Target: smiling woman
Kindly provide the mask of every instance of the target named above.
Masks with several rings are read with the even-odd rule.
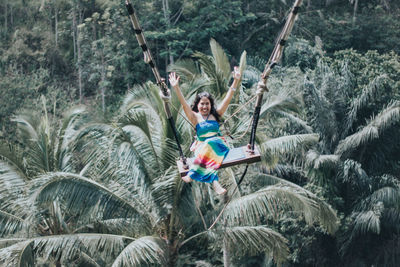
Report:
[[[235,67],[233,73],[233,82],[228,92],[222,102],[220,106],[216,109],[213,97],[207,92],[198,93],[191,108],[187,103],[179,87],[179,76],[172,72],[169,76],[169,80],[176,93],[186,115],[193,125],[195,125],[197,140],[192,144],[191,149],[195,154],[195,158],[187,175],[181,178],[188,183],[192,181],[192,179],[203,182],[212,183],[215,191],[219,194],[225,194],[227,190],[222,187],[218,181],[217,171],[221,166],[222,162],[229,152],[229,148],[221,134],[219,127],[219,119],[225,112],[232,98],[241,77],[241,74],[238,67]]]

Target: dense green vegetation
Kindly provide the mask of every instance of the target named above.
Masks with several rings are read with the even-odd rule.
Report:
[[[207,185],[198,183],[184,184],[178,176],[175,161],[178,154],[150,68],[144,62],[124,7],[124,1],[92,0],[15,1],[1,0],[0,5],[0,191],[0,266],[45,266],[223,266],[368,266],[398,266],[400,262],[400,56],[400,3],[387,0],[346,0],[304,1],[281,63],[274,70],[268,82],[269,91],[264,98],[257,135],[257,143],[263,155],[263,162],[251,165],[244,181],[221,217],[211,230],[207,230],[223,207],[223,201]],[[229,82],[231,66],[246,62],[242,86],[237,92],[226,117],[252,97],[260,75],[293,1],[283,0],[259,1],[225,1],[147,0],[133,2],[162,77],[172,70],[182,75],[182,91],[189,98],[205,88],[221,101]],[[244,107],[228,124],[233,146],[246,144],[253,103]],[[184,150],[187,154],[194,132],[177,110],[172,109]],[[221,181],[232,192],[243,170],[243,165],[221,170]],[[170,103],[179,107],[174,94]]]

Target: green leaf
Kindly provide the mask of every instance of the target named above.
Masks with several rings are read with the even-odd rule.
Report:
[[[112,265],[112,267],[133,266],[143,266],[143,264],[154,264],[163,265],[166,263],[167,251],[167,247],[165,241],[159,238],[147,236],[135,240],[132,242],[121,252]]]
[[[33,240],[26,241],[20,242],[8,247],[0,249],[0,264],[3,266],[10,266],[29,267],[33,267],[35,262],[34,263]]]
[[[247,226],[229,227],[225,229],[224,236],[224,241],[231,245],[229,246],[235,245],[235,256],[247,255],[245,254],[249,252],[252,256],[263,252],[267,253],[273,257],[278,266],[288,259],[289,253],[288,241],[279,233],[266,226]]]

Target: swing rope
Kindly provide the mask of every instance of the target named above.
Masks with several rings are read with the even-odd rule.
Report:
[[[284,46],[292,29],[300,6],[303,0],[297,0],[294,4],[291,12],[286,21],[284,28],[279,36],[278,40],[261,76],[261,78],[257,86],[257,94],[238,110],[231,115],[223,124],[234,116],[245,106],[257,96],[255,110],[253,117],[252,130],[250,136],[250,140],[249,145],[254,154],[255,136],[260,114],[263,95],[264,92],[268,91],[267,84],[269,76],[273,69],[280,60],[282,55]],[[164,103],[164,107],[177,144],[181,159],[185,167],[188,168],[186,158],[183,153],[169,105],[171,97],[164,79],[161,77],[153,59],[144,37],[143,33],[133,7],[128,0],[126,0],[126,7],[138,42],[143,51],[145,63],[149,64],[155,77],[157,84],[161,90],[160,95]],[[209,231],[214,227],[233,198],[233,196],[244,178],[248,168],[249,164],[246,164],[246,167],[233,192],[226,202],[223,208],[218,215],[215,220],[208,229]]]
[[[285,43],[292,29],[300,7],[302,0],[296,0],[293,6],[292,11],[287,19],[284,27],[278,38],[271,56],[266,65],[263,73],[257,87],[257,101],[253,118],[252,133],[251,131],[250,144],[251,150],[255,151],[254,150],[255,135],[260,113],[263,94],[266,91],[268,91],[267,86],[267,81],[269,76],[272,71],[273,67],[280,61]],[[245,170],[242,175],[233,192],[224,205],[224,206],[214,221],[208,229],[209,231],[214,227],[221,217],[227,207],[233,198],[234,193],[235,193],[242,181],[247,171],[248,165],[247,163]]]
[[[185,168],[188,168],[187,161],[179,141],[178,135],[172,115],[169,106],[171,97],[167,86],[165,82],[165,79],[161,78],[160,74],[154,60],[153,59],[151,53],[147,44],[134,9],[129,0],[126,0],[126,8],[131,21],[134,32],[139,45],[142,49],[144,56],[144,61],[151,67],[154,77],[155,75],[156,82],[160,89],[160,95],[164,103],[164,108],[171,128],[176,141],[180,156]]]

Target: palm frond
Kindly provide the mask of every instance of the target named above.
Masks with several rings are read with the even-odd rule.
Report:
[[[162,265],[166,263],[166,259],[167,255],[166,249],[167,249],[165,241],[159,238],[147,236],[137,239],[129,244],[118,256],[112,265],[112,267],[129,266],[141,266],[144,264],[157,264]]]
[[[322,140],[328,145],[329,149],[331,145],[336,145],[339,138],[338,131],[339,127],[338,122],[339,124],[332,101],[335,99],[328,99],[323,93],[322,89],[318,88],[319,82],[314,80],[304,79],[304,86],[303,84],[305,106],[308,108],[309,118],[311,124],[315,132],[320,133]]]
[[[27,241],[23,241],[6,248],[0,249],[0,265],[5,266],[34,266],[33,240],[29,240]]]
[[[18,128],[21,138],[21,140],[36,140],[38,139],[38,135],[36,127],[41,124],[40,123],[40,119],[36,116],[32,116],[32,114],[22,114],[12,118],[11,121],[16,122],[18,126]]]
[[[157,132],[163,127],[158,127],[158,130],[155,130],[157,123],[152,123],[153,120],[149,121],[148,117],[144,111],[131,111],[128,120],[122,128],[124,134],[128,136],[130,142],[135,149],[141,152],[137,156],[142,158],[144,164],[147,165],[148,172],[154,171],[157,172],[161,170],[161,164],[158,157],[161,153],[160,141],[161,135],[157,135]],[[151,128],[151,125],[156,126]],[[144,159],[148,159],[145,162]]]
[[[235,255],[239,256],[241,255],[245,255],[245,253],[249,253],[253,255],[263,252],[267,253],[273,257],[278,266],[288,259],[289,253],[288,242],[282,235],[268,227],[264,226],[243,226],[239,227],[228,227],[224,232],[224,242],[228,242],[228,244],[234,244],[236,248],[235,251]]]
[[[114,218],[112,219],[104,220],[100,220],[94,221],[73,230],[73,234],[84,233],[97,233],[117,235],[126,235],[131,237],[135,237],[140,236],[143,232],[143,226],[134,221],[129,218]]]
[[[101,174],[102,179],[108,177],[117,182],[122,183],[127,185],[130,184],[129,188],[135,188],[141,190],[146,190],[151,183],[150,175],[157,173],[158,169],[154,162],[150,163],[146,163],[146,155],[149,159],[154,159],[151,150],[140,150],[143,146],[136,147],[136,141],[134,144],[130,143],[134,140],[134,135],[129,137],[129,140],[116,140],[113,145],[115,146],[111,148],[109,159],[107,159],[110,166],[106,171]]]
[[[3,161],[7,162],[7,164],[12,165],[14,170],[20,174],[20,175],[26,179],[29,179],[25,164],[24,163],[23,154],[22,156],[23,150],[18,147],[10,143],[4,142],[0,142],[0,160]]]
[[[386,186],[387,187],[383,187],[376,190],[371,194],[367,197],[362,200],[355,208],[355,210],[359,210],[359,211],[372,209],[373,206],[378,204],[381,203],[385,205],[385,207],[396,207],[398,204],[400,200],[400,192],[399,188],[397,188]]]
[[[154,196],[154,200],[157,204],[157,206],[171,209],[174,203],[174,199],[175,199],[178,187],[179,180],[177,179],[177,175],[176,168],[173,167],[166,171],[163,175],[158,178],[152,186],[151,194]]]
[[[290,210],[303,217],[308,224],[312,224],[318,220],[329,233],[334,233],[337,228],[337,219],[335,211],[323,201],[318,199],[314,194],[300,187],[287,183],[283,184],[278,184],[270,186],[245,196],[232,200],[227,207],[223,217],[231,224],[243,223],[253,225],[259,223],[260,218],[267,216],[278,221],[281,212]]]
[[[309,133],[313,133],[313,130],[311,126],[309,126],[307,122],[296,116],[288,112],[282,111],[277,111],[276,113],[290,122],[291,124],[300,126],[305,132]]]
[[[261,147],[264,153],[277,154],[290,154],[294,152],[299,149],[305,149],[310,146],[317,143],[319,140],[319,135],[315,134],[300,134],[296,135],[283,136],[276,138],[271,139],[261,144]]]
[[[376,97],[377,95],[383,87],[383,86],[387,81],[389,77],[385,74],[384,74],[377,77],[370,82],[362,91],[361,95],[354,99],[352,101],[348,112],[346,118],[344,134],[343,136],[346,136],[353,126],[355,122],[360,111],[370,104]]]
[[[371,232],[377,234],[379,234],[381,230],[381,223],[380,218],[382,214],[382,205],[378,205],[372,210],[366,211],[355,214],[354,227],[352,235],[362,235],[368,233],[366,232]]]
[[[281,90],[276,94],[270,95],[268,99],[266,101],[262,106],[260,114],[260,117],[264,117],[268,114],[269,115],[272,113],[278,113],[284,111],[298,112],[300,107],[300,102],[299,95],[293,95],[293,92],[290,92],[285,90]]]
[[[247,64],[246,58],[247,56],[247,52],[245,51],[243,51],[240,58],[239,66],[239,70],[242,75],[242,76],[238,85],[239,88],[241,85],[242,80],[243,78],[243,74],[246,68]]]
[[[3,238],[1,239],[0,240],[0,249],[2,249],[8,247],[17,243],[19,243],[27,240],[27,238]]]
[[[257,84],[260,78],[261,72],[260,70],[250,64],[248,64],[245,69],[242,73],[242,83],[245,84],[246,88],[253,88],[254,94],[255,92],[256,84]]]
[[[37,255],[39,255],[45,260],[53,257],[65,263],[71,262],[75,255],[78,255],[83,252],[89,255],[107,256],[115,258],[126,246],[126,242],[130,242],[134,240],[133,238],[125,236],[100,234],[74,234],[72,235],[60,235],[40,237],[33,238],[34,244],[34,249]]]
[[[230,77],[231,71],[229,61],[227,56],[222,47],[217,43],[215,39],[211,38],[210,43],[211,52],[214,59],[216,70],[218,70],[222,72],[223,77],[227,78]]]
[[[297,170],[293,170],[295,169],[290,166],[282,165],[277,164],[274,168],[269,171],[272,173],[266,173],[260,172],[256,170],[250,170],[248,174],[248,175],[252,177],[252,180],[257,181],[250,184],[254,185],[264,187],[281,183],[284,184],[286,183],[295,186],[296,184],[289,181],[288,181],[286,177],[288,176],[295,175],[299,175],[297,176],[303,175]],[[280,178],[283,177],[285,178]]]
[[[111,125],[103,123],[90,123],[78,131],[76,135],[75,140],[73,145],[74,151],[72,151],[79,155],[79,167],[82,168],[81,165],[85,166],[81,172],[83,174],[89,173],[91,177],[95,177],[99,170],[102,170],[105,163],[109,159],[112,149],[112,143],[115,137],[116,128]]]
[[[12,166],[0,160],[0,209],[5,212],[11,213],[15,216],[23,218],[27,214],[29,210],[29,203],[25,193],[27,183],[24,176]]]
[[[58,146],[56,150],[55,157],[57,160],[58,170],[65,171],[69,171],[73,168],[70,166],[71,152],[71,144],[74,140],[74,138],[79,130],[79,127],[83,124],[83,120],[79,120],[86,112],[86,108],[83,106],[78,106],[73,108],[69,109],[63,117],[62,123],[59,132],[58,136],[61,140],[57,140]]]
[[[5,201],[10,197],[23,193],[24,190],[26,185],[25,177],[16,169],[5,162],[0,160],[0,198],[1,202]]]
[[[350,184],[355,188],[358,188],[364,194],[358,194],[360,198],[365,196],[365,195],[370,193],[372,188],[371,187],[372,183],[371,179],[362,167],[360,163],[354,160],[346,159],[343,163],[337,174],[339,181]]]
[[[337,166],[340,161],[339,157],[336,155],[322,155],[315,150],[311,150],[307,152],[306,159],[306,167],[310,169],[311,170],[315,169],[316,170],[332,169],[337,168]]]
[[[0,210],[0,235],[1,237],[11,235],[9,234],[14,234],[20,230],[21,230],[24,225],[24,219],[11,214],[4,211]]]
[[[211,80],[215,79],[215,64],[212,57],[207,55],[200,52],[197,52],[193,54],[193,56],[199,63],[201,67],[202,72]]]
[[[193,57],[195,57],[199,63],[203,72],[210,82],[210,88],[212,91],[211,93],[217,98],[221,96],[226,92],[227,88],[227,78],[229,77],[225,77],[223,73],[216,67],[214,58],[212,57],[199,52],[193,53]]]
[[[129,92],[125,97],[122,106],[121,106],[119,114],[125,115],[131,110],[133,106],[137,106],[137,103],[147,103],[147,105],[155,110],[158,115],[162,118],[161,114],[164,114],[164,108],[163,101],[160,97],[160,91],[159,87],[155,84],[151,82],[148,82],[142,85],[135,85]]]
[[[336,149],[335,154],[342,156],[346,154],[377,139],[388,130],[395,124],[399,123],[400,119],[400,101],[393,101],[376,116],[371,119],[365,127],[353,134],[347,137],[339,143]]]
[[[21,141],[27,149],[27,153],[28,157],[26,158],[30,171],[35,174],[50,171],[54,171],[57,167],[57,160],[55,156],[55,153],[57,149],[57,143],[58,139],[57,132],[53,128],[47,114],[45,99],[42,97],[44,114],[40,117],[34,113],[28,113],[16,116],[11,120],[17,123],[17,125]]]
[[[78,212],[82,216],[91,214],[91,211],[96,210],[99,212],[103,219],[107,219],[119,214],[122,217],[132,217],[146,223],[143,225],[151,226],[154,220],[142,205],[141,203],[136,201],[134,197],[129,200],[122,198],[116,190],[113,191],[96,182],[81,176],[69,173],[50,173],[35,179],[34,192],[33,197],[33,201],[38,204],[53,201],[57,199],[65,204],[69,210]],[[147,228],[142,229],[146,231]]]
[[[173,64],[168,66],[168,71],[171,72],[176,72],[181,78],[182,82],[189,82],[195,80],[201,74],[200,71],[193,60],[191,59],[183,59],[178,61]]]

